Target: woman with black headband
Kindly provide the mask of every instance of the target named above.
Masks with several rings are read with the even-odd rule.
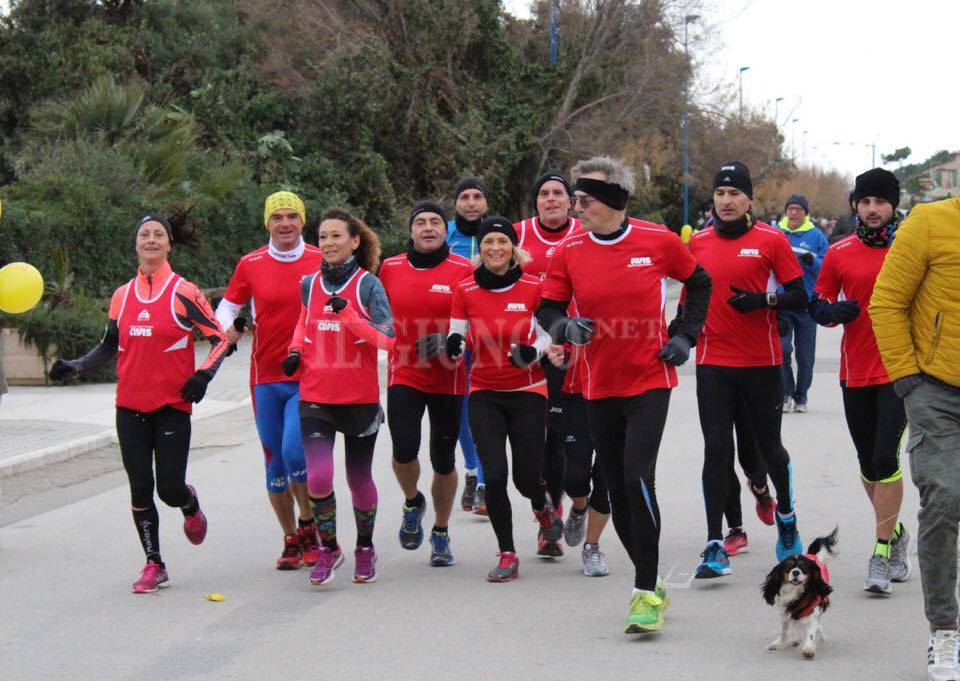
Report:
[[[451,252],[472,261],[478,254],[477,231],[488,210],[487,199],[487,188],[484,182],[476,177],[465,177],[458,182],[455,189],[455,217],[448,222],[446,240]],[[464,457],[465,475],[464,490],[461,499],[461,508],[466,511],[473,511],[482,515],[486,515],[486,507],[484,501],[484,476],[470,429],[468,414],[468,400],[464,400],[460,427],[459,440]],[[472,354],[468,348],[465,357],[465,363],[468,383]]]
[[[619,159],[598,157],[578,163],[573,169],[575,202],[586,234],[567,237],[550,260],[539,317],[542,325],[550,330],[555,342],[582,346],[584,387],[592,437],[609,490],[614,526],[636,569],[625,632],[632,633],[660,630],[668,600],[658,576],[660,516],[655,483],[656,462],[672,389],[678,384],[675,367],[685,362],[702,326],[710,293],[710,279],[676,235],[660,225],[626,219],[625,208],[635,185],[632,171]],[[664,280],[667,276],[684,282],[688,287],[687,301],[673,337],[669,339],[664,314]],[[571,302],[575,316],[566,316]]]
[[[184,481],[190,444],[192,404],[200,401],[228,349],[227,339],[206,299],[196,286],[174,273],[167,259],[174,243],[190,245],[193,233],[159,215],[147,215],[136,224],[135,237],[139,265],[136,277],[113,292],[103,340],[87,354],[77,360],[56,360],[50,371],[50,378],[61,381],[82,372],[92,371],[118,356],[117,371],[116,424],[122,459],[130,483],[133,518],[147,562],[133,588],[133,593],[150,593],[169,585],[169,578],[160,553],[158,528],[159,518],[154,499],[154,463],[156,467],[156,492],[166,505],[180,508],[184,517],[183,529],[190,543],[199,544],[204,540],[208,523],[200,508],[195,488]],[[194,330],[202,332],[213,348],[199,368],[195,367]]]
[[[473,265],[466,259],[451,252],[446,242],[446,217],[442,206],[431,201],[421,201],[414,205],[408,222],[410,234],[406,253],[385,259],[379,275],[389,300],[393,316],[396,338],[389,357],[387,401],[387,418],[393,444],[393,468],[405,497],[399,538],[403,549],[416,550],[424,539],[422,521],[426,508],[426,499],[417,487],[421,469],[418,459],[421,441],[421,421],[426,410],[430,424],[429,453],[433,474],[431,490],[436,521],[430,535],[431,553],[429,565],[439,567],[454,565],[448,527],[457,487],[455,452],[465,391],[465,368],[463,364],[450,362],[445,356],[429,360],[418,357],[418,348],[427,354],[446,343],[454,288],[473,272]]]
[[[509,221],[501,217],[490,217],[482,221],[477,234],[481,261],[472,278],[461,281],[454,291],[448,335],[443,350],[450,358],[461,357],[468,335],[474,352],[469,398],[470,426],[475,436],[486,479],[486,505],[499,545],[499,562],[488,574],[488,582],[505,582],[516,578],[520,571],[513,538],[512,511],[507,491],[508,476],[507,439],[511,443],[513,483],[523,496],[530,499],[540,530],[540,541],[558,541],[562,534],[562,522],[547,502],[541,472],[546,412],[546,384],[539,361],[550,345],[550,338],[537,324],[534,314],[540,301],[541,284],[538,279],[523,273],[521,266],[526,255],[517,248],[517,235]]]
[[[778,531],[776,552],[778,561],[802,551],[794,509],[790,459],[781,442],[781,410],[774,407],[782,402],[783,378],[780,367],[782,360],[776,313],[780,309],[797,309],[806,305],[807,297],[798,260],[780,230],[754,220],[751,211],[753,188],[748,168],[736,161],[723,164],[714,177],[714,225],[692,236],[689,249],[714,280],[708,315],[697,348],[697,392],[700,421],[705,443],[702,480],[707,519],[707,543],[695,576],[701,579],[730,575],[731,568],[723,542],[722,522],[730,491],[729,471],[734,453],[733,429],[737,405],[744,407],[755,434],[756,444],[777,494],[776,524]],[[776,294],[777,282],[782,282],[784,293]]]

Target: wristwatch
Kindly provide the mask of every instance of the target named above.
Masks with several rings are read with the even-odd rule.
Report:
[[[767,292],[766,295],[766,303],[767,307],[773,308],[777,306],[778,302],[778,295],[774,292]]]

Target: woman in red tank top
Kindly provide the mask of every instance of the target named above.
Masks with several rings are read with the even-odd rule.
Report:
[[[305,365],[300,380],[300,408],[301,434],[307,468],[307,487],[321,545],[309,582],[318,587],[331,583],[344,557],[336,537],[336,503],[333,485],[333,451],[336,431],[343,433],[345,440],[346,476],[351,492],[357,529],[354,582],[367,583],[376,581],[376,555],[372,541],[377,505],[377,490],[371,474],[374,446],[383,417],[379,402],[378,350],[392,347],[394,332],[389,304],[382,284],[373,273],[378,269],[380,248],[376,234],[360,220],[341,208],[330,208],[322,215],[318,242],[324,256],[320,271],[304,278],[301,285],[301,313],[283,370],[291,377],[301,364]]]
[[[154,461],[158,497],[169,506],[181,508],[184,518],[184,531],[190,543],[202,543],[208,526],[193,486],[184,483],[190,442],[192,404],[201,400],[228,348],[225,335],[200,289],[173,272],[167,258],[174,243],[188,244],[193,236],[161,215],[148,215],[140,220],[136,229],[136,250],[139,261],[138,275],[113,293],[104,339],[91,351],[77,360],[57,360],[50,371],[50,377],[58,381],[98,367],[118,356],[117,429],[123,463],[129,479],[133,517],[147,561],[139,579],[133,585],[133,593],[148,593],[169,585],[169,579],[159,550],[158,513],[154,500]],[[199,368],[195,367],[193,335],[196,328],[211,342],[212,350]]]

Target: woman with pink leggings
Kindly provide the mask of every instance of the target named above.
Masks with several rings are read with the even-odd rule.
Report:
[[[324,256],[320,271],[303,279],[301,286],[302,311],[287,357],[283,363],[284,373],[292,376],[302,361],[305,367],[300,380],[300,407],[301,434],[307,469],[307,490],[321,545],[309,582],[318,587],[334,582],[335,569],[343,563],[343,553],[337,541],[333,451],[337,430],[344,435],[346,475],[351,494],[357,530],[354,583],[367,583],[376,581],[376,554],[372,542],[377,506],[377,490],[370,472],[376,439],[383,417],[379,402],[378,349],[390,349],[394,336],[390,307],[382,284],[372,273],[378,268],[380,249],[376,234],[360,220],[340,208],[329,208],[322,216],[319,231],[319,246]]]

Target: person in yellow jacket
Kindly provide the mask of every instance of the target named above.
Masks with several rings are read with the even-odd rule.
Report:
[[[869,310],[882,360],[898,395],[903,397],[910,430],[907,448],[910,457],[912,478],[921,496],[917,543],[926,614],[931,630],[928,651],[928,677],[933,680],[960,678],[958,655],[957,551],[960,522],[960,197],[916,206],[899,228],[877,280]]]

